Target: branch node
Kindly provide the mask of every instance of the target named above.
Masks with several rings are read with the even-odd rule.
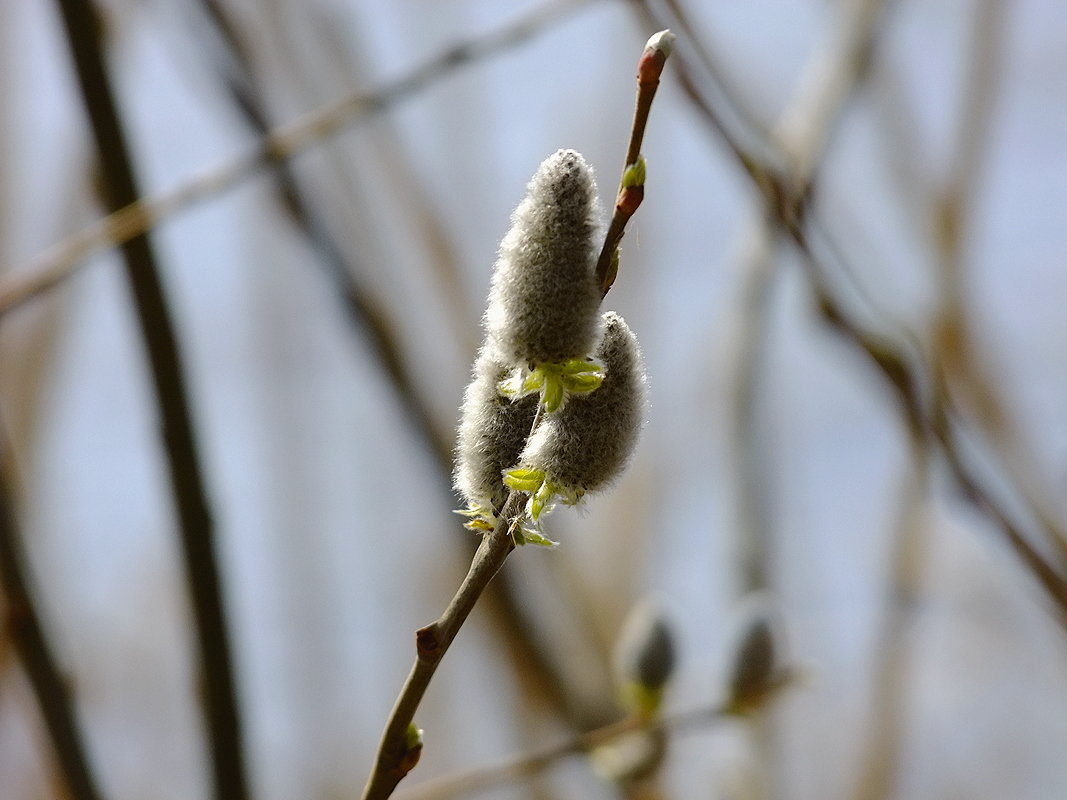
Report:
[[[416,631],[416,647],[417,657],[422,661],[435,661],[440,658],[444,650],[439,635],[439,625],[435,622]]]

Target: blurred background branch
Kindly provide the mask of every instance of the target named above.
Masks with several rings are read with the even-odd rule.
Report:
[[[720,136],[735,160],[763,197],[767,212],[796,246],[806,270],[818,311],[830,327],[863,352],[894,391],[908,425],[921,433],[925,442],[942,452],[962,496],[988,517],[1052,603],[1056,617],[1067,626],[1067,580],[1062,571],[1064,565],[1051,563],[983,482],[965,456],[960,434],[961,421],[956,418],[945,392],[935,386],[930,392],[931,381],[939,381],[938,375],[925,375],[920,352],[911,336],[900,331],[901,342],[866,328],[851,310],[840,301],[826,270],[808,237],[807,196],[797,192],[779,166],[781,154],[772,163],[760,163],[723,122],[723,118],[696,86],[692,67],[682,50],[679,57],[679,72],[687,95],[712,130]],[[1057,533],[1045,526],[1038,530],[1046,544],[1059,541]],[[662,17],[652,17],[657,25],[665,21]],[[847,265],[838,265],[847,273],[852,271]]]
[[[77,719],[74,704],[59,662],[49,641],[34,592],[13,503],[14,461],[4,433],[0,430],[0,586],[3,592],[2,627],[5,641],[10,637],[33,691],[50,741],[65,790],[72,800],[103,800],[90,764],[88,750]]]
[[[8,270],[0,289],[0,315],[68,278],[91,255],[108,246],[118,246],[154,228],[167,219],[235,187],[267,165],[278,164],[364,118],[385,112],[394,104],[422,90],[451,71],[513,47],[592,0],[558,0],[540,7],[494,32],[460,42],[389,85],[375,92],[354,94],[309,113],[302,118],[266,131],[260,144],[249,154],[211,169],[169,191],[150,198],[136,198],[104,218],[53,246],[24,266]],[[243,112],[249,115],[258,130],[265,120],[249,94],[240,97]],[[293,203],[291,179],[280,178],[288,205]]]
[[[148,359],[159,416],[159,433],[170,479],[172,498],[178,520],[189,598],[192,605],[204,692],[205,728],[209,742],[217,800],[245,800],[249,795],[237,680],[234,668],[212,510],[208,499],[175,327],[165,294],[156,254],[146,233],[141,233],[122,243],[126,275]],[[113,211],[135,202],[141,197],[100,40],[101,27],[90,0],[57,0],[103,175],[103,192],[107,207]]]

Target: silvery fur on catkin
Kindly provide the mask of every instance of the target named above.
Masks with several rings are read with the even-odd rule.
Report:
[[[527,186],[527,195],[512,214],[512,226],[502,241],[492,279],[486,318],[487,338],[503,360],[514,366],[527,366],[587,357],[596,346],[601,290],[594,275],[601,237],[597,192],[592,169],[580,154],[572,150],[559,150],[542,163]]]
[[[591,393],[572,397],[559,412],[545,416],[523,452],[521,462],[525,466],[545,471],[547,483],[578,493],[602,489],[621,473],[634,449],[644,417],[646,380],[641,354],[636,338],[621,316],[613,312],[603,314],[603,334],[596,355],[604,366],[606,375],[600,387]]]
[[[454,485],[469,505],[500,510],[509,492],[502,482],[502,471],[516,465],[531,428],[539,399],[535,394],[514,401],[499,394],[497,385],[509,370],[487,345],[483,347],[473,367],[473,377],[464,394],[458,436]]]

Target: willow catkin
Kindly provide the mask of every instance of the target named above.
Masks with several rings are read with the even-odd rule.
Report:
[[[498,390],[498,383],[509,369],[489,347],[483,347],[473,368],[473,379],[465,391],[457,440],[454,485],[469,507],[497,510],[504,505],[508,491],[502,481],[502,471],[517,464],[533,422],[538,402],[537,396],[528,396],[515,400],[502,396]]]
[[[614,664],[618,680],[622,684],[635,684],[651,691],[659,691],[663,689],[673,674],[677,658],[674,636],[661,607],[654,600],[646,599],[631,609],[625,620],[614,650]]]
[[[524,467],[544,472],[544,481],[562,496],[576,498],[587,492],[604,488],[621,473],[634,449],[644,419],[646,378],[637,339],[621,316],[613,312],[603,314],[603,334],[595,355],[604,366],[605,376],[599,388],[587,394],[575,396],[558,412],[545,417],[527,444],[520,461]]]
[[[561,362],[587,356],[595,349],[601,293],[595,273],[601,235],[596,187],[592,169],[580,154],[572,150],[560,150],[544,160],[528,184],[526,196],[512,214],[511,227],[502,241],[493,275],[485,320],[488,341],[504,362],[516,367]]]

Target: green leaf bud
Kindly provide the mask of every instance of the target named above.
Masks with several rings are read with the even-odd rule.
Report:
[[[539,490],[544,483],[544,472],[537,470],[522,468],[517,468],[504,473],[503,478],[503,482],[508,488],[525,492],[535,492]]]
[[[398,768],[405,774],[414,769],[420,759],[424,744],[423,739],[423,730],[417,727],[414,722],[410,722],[405,732],[404,743],[404,751],[399,760]]]
[[[604,488],[621,473],[633,451],[642,424],[645,407],[645,373],[637,340],[623,319],[613,311],[603,314],[603,335],[595,357],[604,367],[603,378],[598,388],[583,394],[575,394],[557,413],[545,415],[524,449],[520,462],[522,466],[541,471],[555,492],[574,502],[586,492]]]
[[[538,404],[537,396],[520,397],[514,400],[501,394],[498,385],[509,370],[488,347],[484,347],[473,367],[473,378],[465,392],[458,432],[454,485],[471,509],[484,509],[488,512],[498,511],[506,501],[508,490],[502,479],[502,471],[516,465],[530,431]]]
[[[499,391],[513,399],[537,392],[546,413],[556,413],[571,395],[589,393],[599,386],[603,377],[603,367],[592,358],[574,359],[560,363],[542,363],[531,370],[527,367],[517,367],[507,379],[500,382]]]
[[[545,547],[550,549],[556,547],[559,543],[548,538],[538,526],[527,523],[518,525],[514,535],[516,543],[518,546],[529,544]]]
[[[488,338],[505,362],[515,366],[562,362],[588,355],[595,348],[598,329],[597,311],[602,297],[595,272],[601,234],[597,193],[592,169],[580,154],[572,150],[559,150],[542,163],[527,186],[527,195],[512,214],[512,226],[502,241],[491,284],[486,320]]]
[[[625,167],[621,181],[621,188],[628,188],[644,186],[647,175],[647,162],[643,156],[639,156],[637,161]]]

